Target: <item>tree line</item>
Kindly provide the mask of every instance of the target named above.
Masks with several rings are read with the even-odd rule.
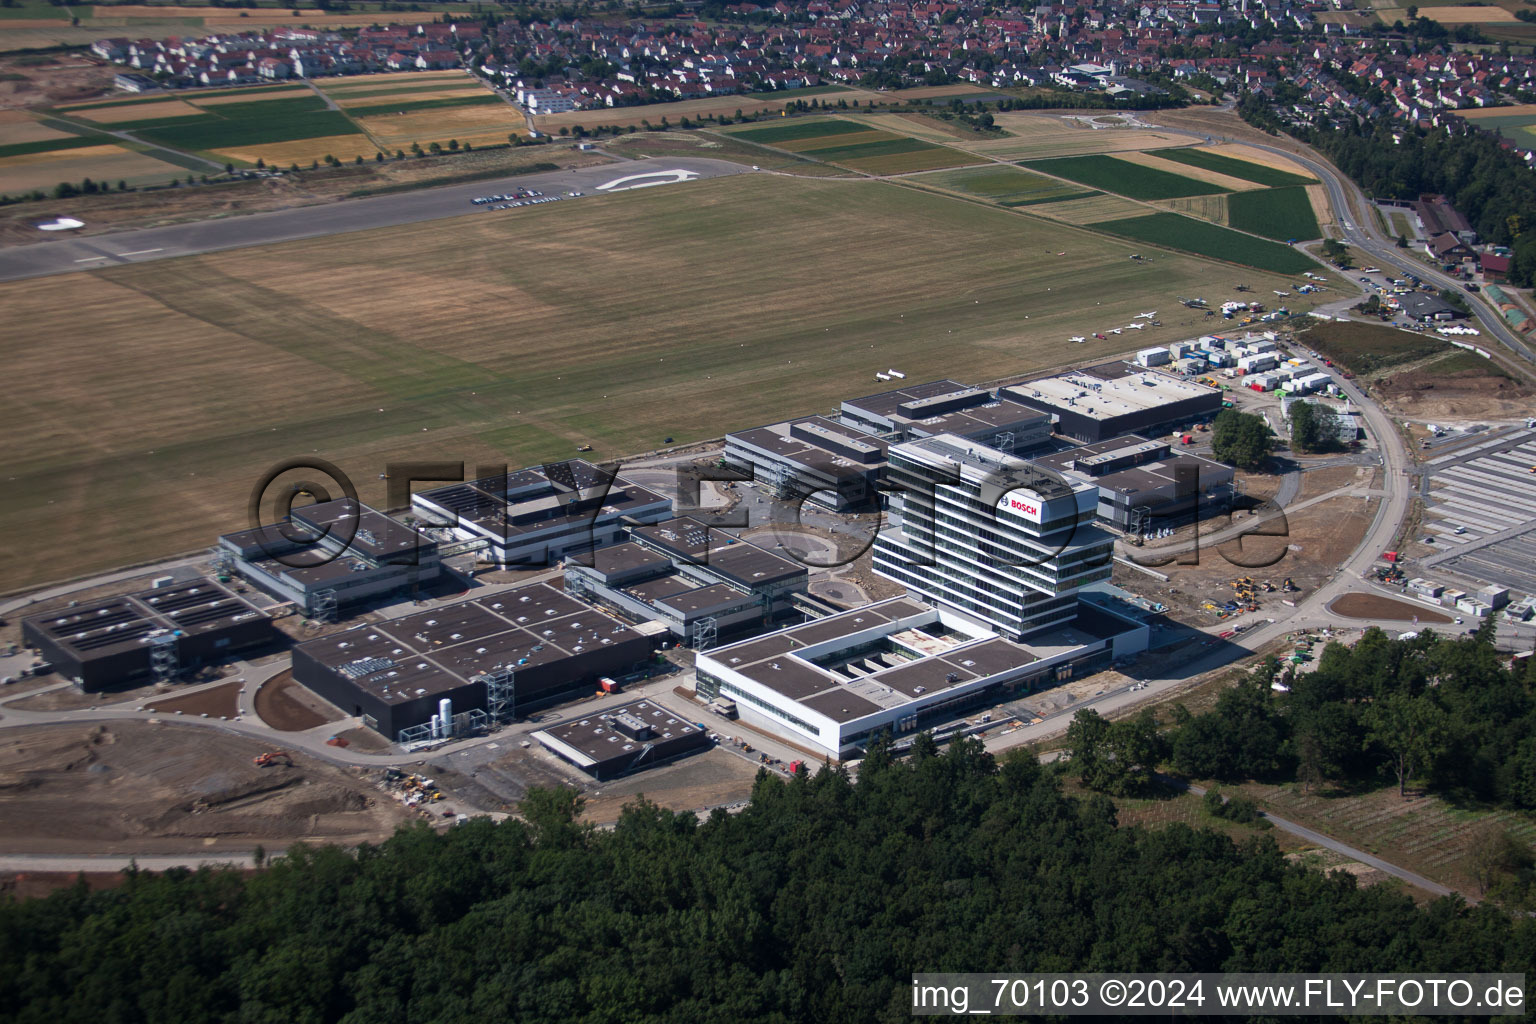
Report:
[[[1140,793],[1156,788],[1153,774],[1163,765],[1188,778],[1232,783],[1253,780],[1357,791],[1393,785],[1401,796],[1417,786],[1463,805],[1533,810],[1536,802],[1536,658],[1513,665],[1493,648],[1494,616],[1488,616],[1473,635],[1446,640],[1427,630],[1409,639],[1394,639],[1378,628],[1368,629],[1356,645],[1327,644],[1313,672],[1288,673],[1271,657],[1237,686],[1223,692],[1212,711],[1196,715],[1178,706],[1171,727],[1162,732],[1149,714],[1109,724],[1092,712],[1081,713],[1068,732],[1068,749],[1085,785],[1114,795]],[[1506,897],[1517,904],[1536,907],[1536,878],[1528,849],[1515,859]]]
[[[290,1024],[500,1019],[524,1022],[908,1021],[915,971],[1195,971],[1524,970],[1536,957],[1536,921],[1447,899],[1423,908],[1390,887],[1359,888],[1348,875],[1325,875],[1287,859],[1266,835],[1239,843],[1207,829],[1121,827],[1107,796],[1064,796],[1058,773],[1023,753],[995,761],[974,739],[960,739],[941,753],[925,733],[900,761],[876,741],[856,780],[834,767],[787,781],[760,772],[745,809],[698,818],[637,801],[609,831],[579,823],[580,799],[573,791],[533,791],[521,807],[522,820],[474,820],[439,833],[421,823],[358,851],[300,847],[247,878],[234,871],[130,872],[121,888],[93,893],[80,886],[38,900],[0,905],[0,1017],[25,1024],[76,1021]]]
[[[1283,129],[1317,149],[1372,197],[1414,201],[1422,194],[1444,194],[1484,242],[1510,246],[1513,252],[1510,280],[1521,287],[1536,284],[1536,176],[1518,154],[1505,148],[1498,134],[1469,127],[1453,131],[1441,128],[1426,131],[1386,117],[1362,122],[1347,116],[1341,126],[1298,128],[1281,124],[1262,96],[1250,92],[1239,106],[1240,113],[1253,124],[1271,131]]]

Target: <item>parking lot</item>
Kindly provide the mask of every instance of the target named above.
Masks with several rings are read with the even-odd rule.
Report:
[[[1536,593],[1536,431],[1522,430],[1469,451],[1430,462],[1429,498],[1424,531],[1442,551],[1423,560],[1424,567],[1437,567],[1474,579],[1505,586],[1524,593]]]

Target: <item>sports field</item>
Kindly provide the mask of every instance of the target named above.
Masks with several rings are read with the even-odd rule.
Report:
[[[1146,264],[1128,259],[1132,245],[1066,226],[883,182],[743,175],[530,208],[502,218],[481,215],[0,285],[10,324],[0,341],[8,372],[25,382],[0,409],[0,432],[9,439],[0,516],[12,552],[6,578],[11,588],[210,544],[215,532],[241,526],[252,483],[277,460],[314,453],[350,473],[366,500],[379,501],[385,460],[413,458],[521,465],[593,444],[599,458],[705,437],[827,407],[873,386],[873,372],[897,365],[914,380],[949,376],[980,380],[1082,357],[1064,338],[1084,332],[1084,282],[1101,298],[1096,320],[1118,324],[1178,293],[1223,294],[1240,281],[1265,290],[1285,280],[1171,254]],[[1185,336],[1198,326],[1171,320],[1145,343]]]
[[[1319,265],[1307,256],[1283,244],[1268,242],[1222,227],[1172,213],[1158,213],[1124,220],[1103,221],[1094,225],[1095,229],[1280,274],[1294,274],[1317,269]]]
[[[1160,169],[1105,155],[1093,155],[1036,161],[1025,161],[1023,166],[1057,177],[1098,189],[1117,193],[1132,199],[1147,200],[1170,199],[1227,192],[1226,188]]]
[[[729,133],[738,138],[872,174],[895,174],[957,166],[976,162],[975,158],[953,149],[869,126],[858,122],[835,119],[804,119],[780,125],[734,129]]]

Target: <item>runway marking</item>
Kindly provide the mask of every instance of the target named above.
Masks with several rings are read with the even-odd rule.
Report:
[[[164,250],[161,248],[155,248],[153,249],[149,249],[137,251],[116,254],[122,258],[123,257],[148,254],[159,252]]]
[[[668,170],[640,173],[619,178],[597,186],[597,190],[606,192],[628,190],[693,180],[700,176],[697,172],[681,169]]]
[[[90,257],[75,260],[76,263],[90,262],[107,259],[110,257],[103,255]]]

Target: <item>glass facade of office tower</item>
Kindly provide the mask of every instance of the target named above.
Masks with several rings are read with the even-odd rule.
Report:
[[[893,488],[891,525],[881,531],[873,551],[874,570],[923,597],[967,613],[1012,638],[1071,621],[1077,615],[1078,589],[1110,577],[1113,539],[1092,525],[1098,500],[1098,487],[1087,480],[1072,480],[1005,453],[958,437],[946,435],[891,447],[887,483]]]

